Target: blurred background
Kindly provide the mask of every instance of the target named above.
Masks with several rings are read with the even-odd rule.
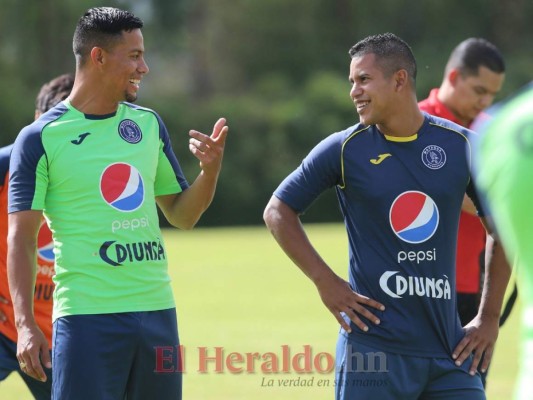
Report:
[[[78,18],[88,8],[95,6],[115,6],[132,11],[145,22],[144,34],[147,62],[151,70],[142,83],[138,103],[156,110],[163,118],[171,135],[174,149],[189,180],[193,180],[198,172],[197,160],[188,152],[188,130],[192,128],[208,133],[219,116],[227,117],[230,128],[223,170],[215,200],[201,221],[201,226],[262,224],[262,211],[276,186],[301,160],[316,143],[330,133],[341,130],[357,122],[357,115],[349,98],[348,68],[350,60],[347,52],[352,45],[367,35],[389,31],[397,34],[412,46],[419,66],[417,89],[419,99],[425,98],[431,88],[439,86],[449,52],[463,39],[473,36],[486,38],[496,44],[503,52],[507,65],[507,79],[497,101],[531,80],[533,73],[533,28],[531,24],[533,0],[423,0],[418,1],[380,0],[129,0],[104,2],[93,0],[0,0],[0,134],[0,146],[12,142],[22,127],[32,122],[35,97],[42,83],[64,72],[74,72],[75,65],[71,47],[72,36]],[[332,191],[322,196],[303,219],[307,222],[339,221],[341,217]]]
[[[73,32],[79,16],[90,7],[106,5],[128,9],[144,20],[146,59],[151,71],[142,82],[138,103],[160,113],[172,137],[173,147],[190,182],[198,173],[198,162],[188,151],[188,130],[193,128],[208,133],[219,116],[227,117],[230,128],[222,173],[214,202],[199,222],[202,226],[262,225],[262,212],[274,189],[321,138],[355,124],[359,120],[349,97],[349,48],[364,36],[391,31],[411,44],[419,65],[417,91],[420,100],[441,83],[445,63],[452,49],[466,37],[484,37],[497,45],[505,56],[507,67],[506,80],[497,102],[533,79],[533,0],[108,0],[0,0],[0,119],[0,146],[11,143],[22,127],[33,121],[36,94],[43,83],[60,74],[74,71],[75,66],[71,46]],[[239,235],[236,229],[202,229],[184,234],[177,231],[167,232],[172,263],[183,341],[194,351],[196,345],[224,345],[231,351],[272,351],[287,343],[298,349],[307,342],[331,352],[337,326],[309,284],[263,229],[247,228]],[[187,378],[185,389],[190,398],[238,399],[243,398],[278,398],[289,393],[292,399],[330,398],[330,389],[294,392],[275,392],[260,388],[261,376],[197,374],[192,371]],[[502,330],[489,385],[489,398],[509,398],[516,373],[517,319]],[[316,241],[326,260],[340,271],[346,271],[346,236],[340,224],[327,228],[322,224],[315,228]],[[341,221],[333,190],[323,195],[302,219],[306,222]],[[4,384],[0,398],[22,398],[23,385],[13,373],[11,380],[16,395],[8,396],[9,387]],[[209,241],[209,250],[201,259],[189,250]],[[219,296],[221,286],[233,296]]]

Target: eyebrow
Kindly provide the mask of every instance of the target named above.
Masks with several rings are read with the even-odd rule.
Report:
[[[486,87],[482,85],[474,85],[474,89],[478,90],[478,89],[490,94],[495,95],[496,95],[500,92],[498,91],[492,91],[490,90]]]

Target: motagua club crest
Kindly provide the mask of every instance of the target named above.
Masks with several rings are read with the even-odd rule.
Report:
[[[446,162],[446,154],[444,150],[440,146],[434,145],[429,145],[424,148],[421,154],[421,158],[424,165],[430,169],[435,170],[442,168]]]
[[[142,132],[140,128],[134,121],[128,119],[124,119],[126,120],[121,121],[118,128],[118,132],[121,138],[127,142],[133,144],[139,143],[142,139]]]

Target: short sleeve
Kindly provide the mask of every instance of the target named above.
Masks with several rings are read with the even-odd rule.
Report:
[[[327,189],[339,184],[341,179],[341,162],[342,140],[341,134],[337,133],[330,136],[322,141],[311,151],[298,168],[289,175],[279,186],[273,194],[297,212],[301,213],[305,211],[320,194]]]

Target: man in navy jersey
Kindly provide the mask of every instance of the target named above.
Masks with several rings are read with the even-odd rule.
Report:
[[[352,87],[350,94],[360,118],[360,123],[329,136],[315,147],[298,168],[282,182],[267,206],[264,215],[266,224],[284,251],[316,285],[323,302],[341,325],[337,354],[336,399],[484,399],[485,395],[477,369],[481,356],[486,353],[481,369],[487,369],[498,332],[498,318],[509,274],[503,253],[499,245],[487,274],[486,288],[479,313],[463,330],[458,318],[455,294],[455,255],[459,213],[465,191],[477,203],[469,172],[468,148],[470,131],[449,121],[422,113],[418,108],[415,88],[416,62],[409,46],[395,35],[388,33],[365,38],[350,49],[351,62],[349,76]],[[321,192],[335,186],[349,238],[349,283],[336,275],[311,245],[298,218]]]

